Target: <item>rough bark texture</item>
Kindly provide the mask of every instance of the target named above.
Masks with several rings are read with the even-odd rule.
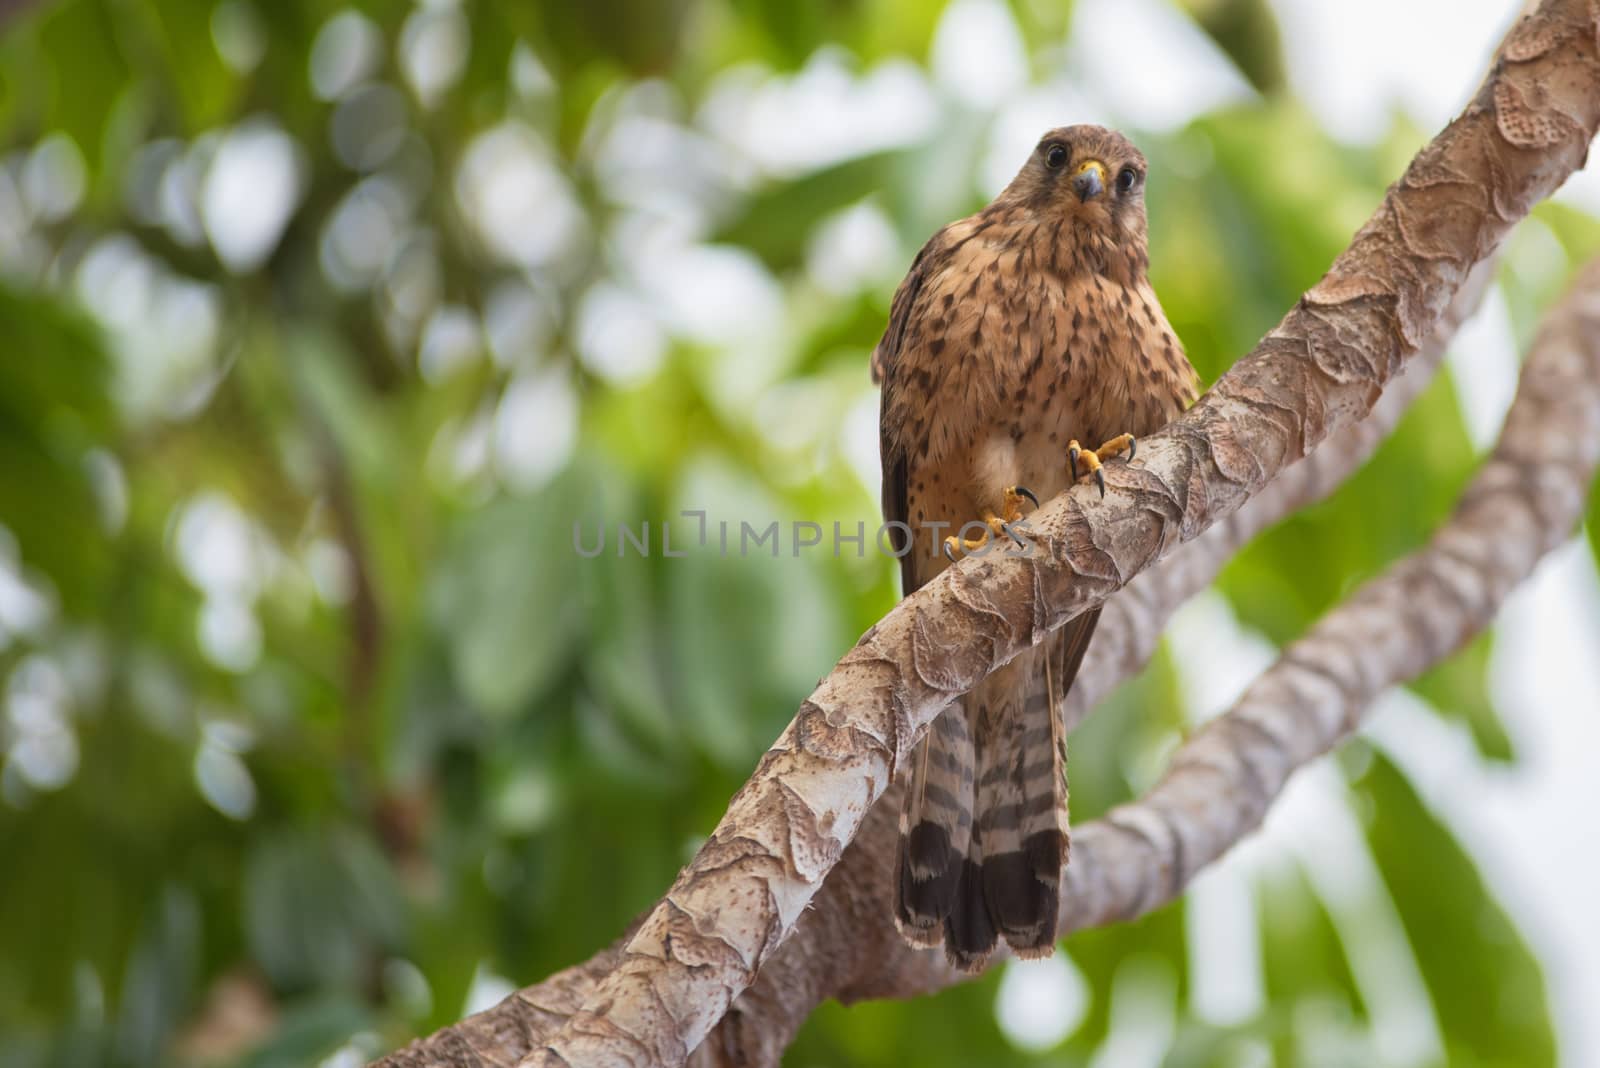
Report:
[[[1232,515],[1214,525],[1186,547],[1135,577],[1106,603],[1091,651],[1064,703],[1064,720],[1070,730],[1114,687],[1143,667],[1155,652],[1170,616],[1182,603],[1211,584],[1228,560],[1262,531],[1299,510],[1328,497],[1370,458],[1430,381],[1458,327],[1476,311],[1493,278],[1496,260],[1490,257],[1478,265],[1438,323],[1431,341],[1407,362],[1404,373],[1389,382],[1367,418],[1341,432],[1299,462],[1294,463]]]
[[[897,765],[939,710],[994,669],[1241,505],[1320,441],[1360,420],[1438,320],[1467,275],[1528,209],[1582,163],[1600,115],[1595,5],[1586,0],[1548,0],[1513,29],[1474,102],[1421,153],[1330,271],[1269,336],[1182,419],[1142,444],[1139,462],[1111,471],[1105,502],[1083,488],[1057,498],[1033,516],[1034,555],[969,559],[906,600],[874,627],[823,681],[738,795],[706,845],[605,968],[576,968],[544,992],[534,1014],[495,1021],[513,1028],[504,1045],[482,1046],[465,1028],[438,1046],[420,1045],[389,1059],[391,1064],[507,1063],[532,1046],[524,1064],[682,1064],[788,936],[849,841],[863,828]],[[1282,742],[1309,756],[1334,738],[1323,729],[1315,743],[1220,727],[1205,734],[1212,751],[1178,764],[1153,797],[1159,807],[1128,810],[1080,830],[1065,886],[1069,927],[1132,915],[1179,890],[1197,858],[1226,845],[1228,828],[1200,828],[1193,843],[1159,817],[1222,800],[1269,798],[1274,790],[1262,749]],[[776,1060],[766,1035],[752,1035],[742,1021],[762,1015],[762,998],[820,998],[819,969],[796,968],[793,987],[754,991],[699,1059]],[[1445,610],[1454,623],[1429,622],[1421,634],[1440,655],[1492,600],[1501,578],[1485,576],[1485,597],[1472,601],[1460,573],[1476,564],[1515,573],[1521,559],[1486,551],[1475,558],[1453,543],[1442,550],[1457,579]],[[1338,699],[1361,700],[1369,681],[1396,677],[1427,658],[1383,648],[1370,667],[1360,659],[1327,663],[1316,674]],[[811,915],[823,926],[850,923],[853,910],[886,910],[886,885],[850,897],[832,880]],[[1566,526],[1517,533],[1518,553],[1531,553]],[[891,992],[882,983],[858,979],[832,991],[845,998]],[[1528,504],[1529,524],[1550,521],[1559,510],[1540,495]],[[1516,503],[1495,498],[1492,508],[1469,503],[1458,523]],[[939,984],[942,966],[928,959],[923,989]],[[1416,609],[1387,600],[1362,612]],[[916,957],[895,980],[917,982]],[[1252,810],[1232,825],[1241,833],[1260,816]],[[1276,697],[1323,696],[1289,687]]]
[[[890,903],[886,859],[893,844],[897,796],[892,790],[879,801],[791,936],[690,1059],[695,1066],[776,1065],[795,1033],[822,1000],[831,997],[848,1002],[877,997],[903,997],[953,982],[940,954],[915,951],[882,921]],[[1283,473],[1233,516],[1139,576],[1107,603],[1103,621],[1063,712],[1067,728],[1077,724],[1095,703],[1148,662],[1172,613],[1186,600],[1210,584],[1228,559],[1264,528],[1330,494],[1360,468],[1426,386],[1458,326],[1474,312],[1493,275],[1493,260],[1481,264],[1437,327],[1434,337],[1387,387],[1371,415]],[[586,961],[512,995],[497,1005],[412,1045],[383,1062],[392,1066],[438,1064],[469,1068],[514,1064],[573,1011],[614,964],[621,940]]]
[[[1546,318],[1529,356],[1498,444],[1459,501],[1453,517],[1418,551],[1359,589],[1284,651],[1226,713],[1201,728],[1178,750],[1166,775],[1147,795],[1075,830],[1074,855],[1062,887],[1060,933],[1131,919],[1176,898],[1198,872],[1257,827],[1292,773],[1355,731],[1373,700],[1391,685],[1414,678],[1454,652],[1490,623],[1506,596],[1548,552],[1566,540],[1582,516],[1600,458],[1600,260],[1582,271],[1565,300]],[[864,974],[875,996],[909,997],[969,978],[928,953],[887,949],[870,957]]]
[[[1145,796],[1086,826],[1075,840],[1075,856],[1061,891],[1070,906],[1062,931],[1106,923],[1145,911],[1176,896],[1195,874],[1258,825],[1291,773],[1355,730],[1371,702],[1390,686],[1415,677],[1458,649],[1489,623],[1508,593],[1531,572],[1540,558],[1566,540],[1581,518],[1600,455],[1600,261],[1584,269],[1565,300],[1547,317],[1525,366],[1517,395],[1494,451],[1462,496],[1450,521],[1420,550],[1356,591],[1284,652],[1225,715],[1207,724],[1179,749],[1164,779]]]

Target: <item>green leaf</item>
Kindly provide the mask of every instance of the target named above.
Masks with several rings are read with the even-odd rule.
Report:
[[[1588,502],[1587,516],[1584,525],[1588,542],[1597,567],[1600,568],[1600,476],[1591,486]]]
[[[1186,724],[1181,682],[1168,646],[1164,641],[1148,665],[1097,704],[1091,715],[1071,733],[1068,746],[1068,764],[1073,822],[1080,822],[1099,817],[1115,806],[1131,800],[1150,786],[1164,767],[1163,757],[1175,747]]]
[[[222,60],[213,42],[210,11],[198,11],[189,0],[144,0],[142,26],[159,56],[165,73],[181,107],[186,132],[192,136],[221,124],[232,117],[238,86],[232,73]]]
[[[0,522],[16,538],[23,564],[48,576],[69,615],[90,615],[101,606],[107,579],[107,542],[89,468],[90,451],[110,443],[109,365],[92,328],[53,300],[16,294],[0,287],[0,322],[7,323],[7,357],[0,360]]]
[[[1489,663],[1493,641],[1492,632],[1485,631],[1464,647],[1409,685],[1427,700],[1445,717],[1465,721],[1480,754],[1491,760],[1509,762],[1515,759],[1512,742],[1489,696]]]
[[[586,60],[600,59],[644,77],[666,71],[676,61],[684,41],[692,0],[602,0],[576,5],[559,0],[540,0],[536,8],[544,33],[548,35],[551,55],[560,59],[563,73],[574,75]]]
[[[574,501],[582,500],[586,491],[583,478],[570,470],[535,495],[503,497],[468,517],[451,539],[431,584],[430,613],[436,629],[449,645],[453,667],[463,692],[486,713],[504,716],[518,710],[545,689],[571,660],[586,627],[583,601],[577,597],[579,560],[573,547]]]
[[[1556,1062],[1556,1045],[1540,963],[1451,832],[1424,805],[1399,770],[1382,755],[1375,755],[1366,773],[1352,787],[1371,801],[1368,838],[1432,997],[1446,1041],[1449,1063],[1527,1068]]]
[[[1257,884],[1265,994],[1277,1064],[1298,1064],[1305,1050],[1304,1020],[1313,1018],[1323,1039],[1337,1035],[1351,1040],[1366,1033],[1360,996],[1334,920],[1297,864],[1271,868]],[[1364,1062],[1348,1059],[1332,1063],[1356,1064]]]
[[[1261,537],[1227,566],[1220,582],[1241,618],[1280,644],[1294,640],[1362,582],[1377,577],[1390,563],[1420,548],[1450,513],[1476,462],[1449,377],[1443,375],[1429,386],[1368,464],[1324,503],[1301,511]],[[1486,635],[1452,656],[1416,682],[1414,687],[1445,715],[1467,722],[1482,753],[1493,759],[1511,759],[1510,740],[1488,696],[1487,674],[1490,640]],[[1307,559],[1319,561],[1318,567],[1304,567]]]
[[[118,27],[115,16],[98,0],[82,0],[76,3],[52,5],[48,16],[39,25],[37,39],[53,76],[46,86],[31,87],[28,94],[44,105],[40,116],[45,130],[61,129],[73,138],[92,173],[99,166],[102,141],[110,112],[131,74],[117,40]]]
[[[371,1029],[373,1013],[356,999],[345,995],[325,995],[307,1001],[292,1004],[277,1023],[268,1041],[238,1062],[238,1068],[293,1068],[320,1063],[337,1049],[345,1045],[349,1037]]]
[[[696,520],[678,518],[673,525],[674,552],[687,550],[685,557],[662,558],[675,702],[680,718],[702,749],[728,768],[744,768],[782,730],[800,701],[839,655],[831,637],[840,632],[839,619],[820,589],[819,569],[832,555],[831,531],[797,530],[791,517],[780,518],[767,495],[746,476],[715,460],[691,468],[681,493],[682,508],[707,511],[706,545],[689,542],[697,528]],[[797,540],[821,537],[820,545],[798,548]],[[727,552],[722,552],[722,523],[727,522]]]
[[[742,205],[741,211],[722,226],[713,239],[739,245],[756,254],[773,270],[787,270],[802,263],[816,223],[828,214],[851,205],[891,183],[899,153],[881,152],[851,159],[784,181],[775,181],[757,192]]]
[[[671,712],[660,631],[653,623],[660,611],[655,592],[655,568],[673,562],[629,552],[618,553],[616,525],[642,513],[643,505],[624,473],[597,461],[586,465],[588,484],[584,508],[571,518],[581,526],[581,539],[590,546],[609,527],[608,550],[586,559],[573,551],[572,564],[589,625],[582,667],[584,684],[595,700],[593,717],[604,721],[606,744],[633,775],[648,781],[686,750]],[[694,533],[694,522],[674,524],[675,553]],[[659,541],[652,545],[652,556],[659,548]]]
[[[132,1065],[157,1064],[168,1039],[186,1012],[195,984],[199,962],[199,910],[192,894],[182,888],[168,887],[151,905],[143,926],[143,932],[132,953],[122,986],[117,1028],[118,1063]]]
[[[1286,85],[1285,64],[1277,21],[1267,0],[1180,0],[1181,5],[1245,76],[1255,89],[1264,94],[1280,92]]]
[[[354,985],[378,958],[397,949],[404,941],[405,911],[397,883],[385,858],[366,835],[344,827],[321,829],[308,827],[282,830],[260,836],[248,864],[244,893],[246,924],[251,951],[278,987],[293,990],[320,985]]]
[[[797,68],[822,44],[829,39],[828,4],[789,3],[784,0],[732,0],[732,6],[752,24],[761,29],[768,53],[782,68]]]

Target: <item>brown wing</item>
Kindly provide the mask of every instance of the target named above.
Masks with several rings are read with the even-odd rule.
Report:
[[[945,940],[945,921],[958,897],[961,872],[967,861],[973,821],[974,750],[967,719],[958,704],[939,717],[911,755],[904,775],[905,788],[897,848],[894,921],[912,945],[931,946]],[[900,558],[903,593],[912,593],[919,584],[910,530],[909,472],[914,459],[920,463],[925,443],[910,441],[903,399],[919,369],[925,378],[932,353],[909,348],[921,344],[921,332],[913,328],[936,286],[925,284],[940,271],[950,255],[949,226],[924,245],[895,294],[887,327],[872,356],[872,377],[883,386],[880,411],[883,517],[890,526],[891,545]]]
[[[1080,668],[1101,613],[1101,608],[1097,607],[1084,613],[1064,626],[1056,639],[1055,661],[1052,667],[1056,701],[1064,699]]]
[[[893,392],[898,388],[895,374],[906,333],[931,260],[938,255],[945,231],[941,230],[922,247],[895,293],[887,326],[871,357],[871,380],[881,385],[880,408],[880,459],[882,467],[882,509],[885,522],[888,526],[890,544],[900,561],[903,595],[913,592],[917,585],[913,572],[913,557],[908,532],[908,507],[907,474],[909,459],[899,429],[888,422]]]
[[[886,385],[899,355],[908,323],[924,278],[927,263],[938,251],[945,232],[942,228],[925,244],[914,259],[906,277],[900,283],[892,300],[890,316],[884,334],[875,348],[870,361],[871,378],[875,384]]]

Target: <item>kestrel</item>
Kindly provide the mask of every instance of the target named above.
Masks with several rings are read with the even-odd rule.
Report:
[[[979,213],[944,227],[921,249],[895,295],[887,328],[872,357],[873,379],[882,383],[880,434],[885,520],[908,525],[911,535],[899,541],[904,592],[915,591],[962,553],[1010,550],[1009,526],[1022,517],[1022,503],[1056,495],[1080,478],[1096,478],[1104,494],[1103,462],[1120,454],[1133,459],[1136,439],[1169,423],[1196,398],[1199,382],[1147,279],[1146,159],[1123,135],[1084,124],[1049,131],[1005,190]],[[1095,609],[1070,622],[1048,640],[1016,657],[939,716],[908,762],[897,861],[895,921],[908,941],[925,947],[943,942],[950,961],[966,970],[981,967],[1002,936],[1019,957],[1046,956],[1054,949],[1059,881],[1068,846],[1065,746],[1058,705],[1078,670],[1100,613]],[[1078,442],[1106,442],[1092,451]]]

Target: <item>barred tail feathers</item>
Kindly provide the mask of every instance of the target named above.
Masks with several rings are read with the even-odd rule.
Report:
[[[957,901],[963,868],[966,864],[972,830],[974,755],[972,736],[960,701],[947,709],[935,720],[911,757],[900,821],[895,892],[895,921],[903,936],[915,946],[934,946],[947,939],[945,923]]]

